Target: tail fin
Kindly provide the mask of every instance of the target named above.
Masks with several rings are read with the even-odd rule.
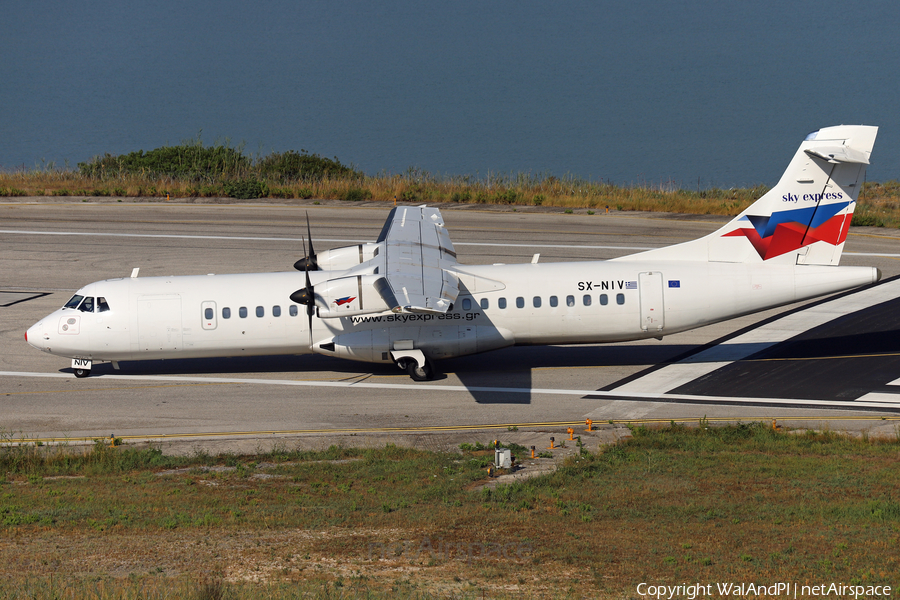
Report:
[[[630,256],[622,259],[688,260],[745,263],[762,262],[831,265],[838,265],[877,132],[877,126],[836,126],[822,129],[809,135],[800,146],[778,184],[724,227],[709,235],[694,241]]]

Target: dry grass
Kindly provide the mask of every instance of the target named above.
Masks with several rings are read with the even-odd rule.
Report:
[[[623,597],[639,582],[829,582],[900,585],[900,475],[896,468],[900,447],[896,440],[849,439],[833,434],[783,435],[764,426],[636,429],[631,442],[582,453],[551,475],[469,492],[473,482],[483,481],[485,458],[475,454],[444,454],[393,448],[357,451],[334,449],[322,454],[282,451],[262,457],[202,457],[174,472],[140,466],[134,450],[95,447],[105,458],[85,456],[83,462],[35,459],[4,464],[8,480],[0,488],[0,574],[5,580],[0,593],[27,585],[48,586],[51,575],[77,588],[103,581],[109,591],[95,597],[121,597],[140,584],[156,590],[201,590],[206,583],[231,597],[294,597],[298,588],[313,597],[480,597],[482,589],[492,597]],[[45,479],[42,470],[86,477]],[[31,448],[32,457],[48,452]]]
[[[490,176],[480,179],[465,177],[444,178],[413,170],[402,175],[281,182],[264,182],[267,195],[274,198],[304,198],[416,202],[433,203],[453,202],[483,204],[537,205],[601,211],[645,211],[698,214],[736,215],[768,190],[765,186],[725,190],[715,189],[696,191],[677,189],[667,184],[624,187],[572,178],[541,177],[523,174],[512,176]],[[100,179],[84,176],[74,171],[37,170],[0,173],[0,196],[116,196],[121,198],[136,197],[222,197],[229,182],[201,183],[170,178],[151,178],[132,175]],[[869,183],[864,186],[856,212],[855,224],[900,227],[900,182],[890,181],[885,183]]]

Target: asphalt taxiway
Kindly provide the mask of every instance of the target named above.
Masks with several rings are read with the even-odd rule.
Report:
[[[123,362],[121,371],[97,364],[90,379],[74,379],[67,360],[43,354],[24,343],[25,329],[66,301],[76,289],[92,281],[128,275],[138,266],[141,276],[286,271],[304,253],[301,239],[308,210],[317,250],[376,239],[390,207],[381,204],[241,203],[17,199],[0,204],[0,341],[0,432],[9,439],[65,439],[119,436],[152,439],[268,440],[311,436],[329,443],[349,436],[374,435],[390,438],[448,431],[475,431],[483,425],[520,426],[555,431],[572,422],[653,419],[775,419],[787,423],[894,434],[900,411],[900,318],[896,314],[900,269],[900,233],[886,229],[852,228],[841,264],[879,267],[887,281],[868,290],[774,310],[651,341],[604,345],[514,348],[441,362],[442,379],[417,385],[395,367],[349,362],[317,355],[134,362]],[[527,263],[538,252],[542,262],[603,259],[689,240],[713,231],[725,220],[629,213],[599,214],[501,210],[467,205],[441,208],[461,263]]]

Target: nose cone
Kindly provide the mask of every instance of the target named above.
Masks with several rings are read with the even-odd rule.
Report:
[[[41,320],[26,331],[25,338],[28,344],[42,351],[47,351],[47,340],[44,334],[44,321]]]

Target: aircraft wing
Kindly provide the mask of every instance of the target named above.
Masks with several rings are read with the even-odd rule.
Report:
[[[378,239],[378,243],[383,243],[384,261],[383,275],[390,290],[383,286],[378,290],[395,312],[434,313],[446,313],[459,294],[458,276],[447,270],[457,264],[456,254],[439,209],[422,207],[397,207],[392,210]]]

